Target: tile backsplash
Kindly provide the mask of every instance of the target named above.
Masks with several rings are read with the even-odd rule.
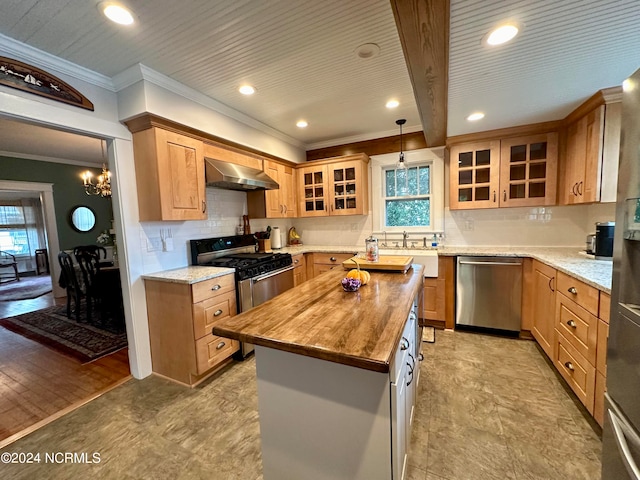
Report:
[[[446,245],[527,246],[583,246],[586,235],[595,231],[595,222],[612,221],[615,216],[615,203],[588,205],[451,211],[446,207],[444,218],[445,241]],[[214,236],[233,235],[247,209],[246,192],[207,188],[206,192],[209,215],[207,220],[176,222],[142,222],[140,229],[140,241],[142,246],[144,269],[146,273],[180,267],[190,263],[189,240]],[[372,215],[360,216],[328,217],[285,219],[251,219],[252,232],[266,229],[267,225],[280,227],[285,245],[288,228],[294,226],[306,245],[363,245],[372,230]],[[174,250],[162,251],[161,230],[166,234],[170,228],[173,239]]]

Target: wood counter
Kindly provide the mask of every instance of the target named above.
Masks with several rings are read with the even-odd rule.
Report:
[[[423,266],[415,264],[405,273],[371,272],[371,281],[356,292],[344,292],[340,283],[347,271],[335,269],[324,273],[247,312],[221,321],[213,327],[213,334],[267,347],[378,372],[388,373],[393,356],[397,347],[413,301],[423,288]]]

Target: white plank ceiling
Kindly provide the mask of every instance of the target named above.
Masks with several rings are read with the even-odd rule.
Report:
[[[213,98],[313,148],[394,134],[396,118],[408,118],[407,131],[419,129],[419,118],[389,2],[385,0],[129,0],[125,3],[135,12],[137,23],[133,28],[118,27],[104,19],[97,9],[97,0],[0,0],[0,33],[110,77],[139,62]],[[640,0],[451,0],[451,21],[448,111],[448,136],[562,118],[598,89],[618,85],[640,65]],[[490,50],[481,44],[481,39],[491,27],[506,19],[516,19],[525,27],[512,43]],[[357,57],[353,51],[363,43],[378,43],[381,55],[367,61]],[[252,97],[241,96],[236,89],[243,81],[255,85],[259,91]],[[464,118],[474,109],[486,112],[484,121],[469,124]],[[397,110],[387,110],[383,104],[393,96],[402,103]],[[308,129],[298,129],[294,123],[302,117],[310,123]]]

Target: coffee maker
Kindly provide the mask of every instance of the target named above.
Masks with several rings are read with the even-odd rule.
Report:
[[[614,238],[615,222],[602,222],[596,223],[595,244],[595,258],[598,260],[611,260],[613,256],[613,242]]]

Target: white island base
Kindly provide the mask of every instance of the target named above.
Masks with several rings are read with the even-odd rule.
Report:
[[[415,385],[411,376],[400,373],[409,371],[402,365],[392,368],[392,374],[377,372],[260,346],[255,346],[260,427],[262,448],[263,476],[266,480],[396,480],[404,478],[410,422],[414,401]]]

